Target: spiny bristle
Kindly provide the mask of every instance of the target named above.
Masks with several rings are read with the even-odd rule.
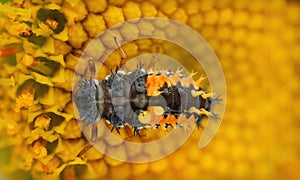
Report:
[[[176,86],[178,82],[179,84],[181,81],[181,79],[177,73],[173,74],[175,75],[170,75],[169,77],[170,83],[171,81],[172,86]]]
[[[208,111],[203,108],[199,109],[198,109],[195,107],[191,107],[189,110],[190,113],[195,113],[199,115],[203,115],[210,116],[211,114],[212,113]]]
[[[212,97],[214,95],[211,93],[207,93],[200,95],[203,97],[201,98],[207,99],[208,97]]]
[[[201,90],[200,91],[192,90],[191,89],[191,93],[193,97],[202,96],[204,93],[205,95],[205,92]]]
[[[198,74],[198,72],[194,72],[192,69],[192,71],[188,77],[188,78],[192,78],[191,79],[197,74]]]
[[[209,117],[210,118],[214,120],[216,120],[220,119],[219,115],[212,112]]]
[[[195,89],[200,89],[198,88],[202,87],[202,82],[208,77],[206,77],[202,75],[201,76],[198,80],[197,80],[193,83],[195,84],[193,84]]]
[[[189,75],[187,78],[183,78],[181,79],[181,83],[184,87],[188,87],[192,84],[194,83],[193,77],[192,79]]]
[[[177,69],[175,73],[175,74],[179,74],[183,72],[183,69],[178,67],[177,68]]]

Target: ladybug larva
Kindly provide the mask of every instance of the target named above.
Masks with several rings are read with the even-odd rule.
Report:
[[[111,131],[116,130],[120,135],[120,128],[131,126],[135,135],[140,136],[140,130],[146,128],[163,126],[167,128],[169,126],[178,126],[182,127],[184,123],[189,123],[190,117],[193,117],[194,121],[199,128],[201,125],[201,121],[206,117],[216,119],[217,115],[212,112],[212,105],[220,99],[212,97],[211,93],[209,93],[201,86],[202,78],[196,81],[192,80],[193,72],[190,76],[186,77],[178,70],[174,72],[170,70],[160,71],[143,70],[143,65],[138,65],[134,71],[127,73],[117,68],[111,75],[106,76],[104,80],[100,80],[93,78],[82,80],[79,84],[78,90],[75,93],[74,100],[79,113],[80,118],[93,125],[92,134],[92,139],[97,138],[97,127],[94,122],[103,120],[112,125]],[[122,56],[122,60],[126,59],[126,55],[117,38],[114,39]],[[144,113],[150,111],[152,118],[146,122],[141,119]],[[91,74],[95,73],[95,66],[92,60],[88,62]],[[152,61],[156,61],[155,56]]]

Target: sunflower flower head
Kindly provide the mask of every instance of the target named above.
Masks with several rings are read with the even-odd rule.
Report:
[[[209,179],[295,179],[299,178],[300,160],[299,126],[300,88],[299,66],[300,53],[300,4],[298,0],[213,1],[209,0],[31,0],[1,0],[0,5],[0,134],[0,170],[11,179],[142,179],[150,179],[158,177],[169,179],[195,179],[199,177]],[[82,68],[77,71],[76,66],[85,67],[80,60],[83,52],[96,59],[102,56],[106,48],[116,48],[116,44],[111,37],[96,38],[100,34],[118,23],[144,17],[156,17],[172,19],[182,23],[196,30],[209,44],[216,53],[224,71],[227,87],[227,95],[226,112],[215,139],[204,149],[198,149],[197,145],[201,136],[202,130],[195,130],[185,144],[174,153],[162,159],[146,163],[135,164],[113,159],[104,154],[107,152],[119,154],[125,159],[139,157],[147,157],[154,153],[158,154],[173,146],[172,142],[166,142],[161,146],[150,148],[124,148],[118,151],[118,147],[124,143],[125,139],[113,140],[105,136],[99,128],[97,145],[92,144],[83,136],[83,131],[90,136],[93,129],[90,125],[83,129],[79,126],[81,121],[76,119],[73,108],[72,93],[74,75],[84,76],[86,69]],[[122,45],[128,59],[147,53],[157,53],[166,54],[184,65],[189,72],[199,67],[189,61],[192,56],[178,50],[178,46],[170,42],[150,38],[135,40]],[[165,29],[165,24],[152,24],[144,20],[136,24],[134,21],[112,33],[122,42],[128,39],[134,39],[141,33],[150,37],[154,34],[169,38],[176,38],[181,32],[175,28]],[[122,63],[122,56],[117,52],[112,52],[103,63],[95,77],[102,80]],[[166,81],[150,74],[148,80],[148,93],[158,95],[162,93],[155,88]],[[150,119],[149,114],[140,115],[144,123],[158,121],[164,110],[161,106],[152,108],[156,118]],[[168,129],[152,129],[145,132],[146,137],[166,136]],[[209,80],[197,73],[193,87],[205,87]],[[171,84],[183,83],[190,84],[191,77],[184,82],[177,76],[173,76]],[[205,111],[194,108],[194,113],[211,115]],[[132,137],[137,142],[146,143],[145,139]],[[99,152],[96,145],[105,146],[104,152]],[[195,117],[191,116],[189,121],[182,118],[182,122],[188,121],[195,122]],[[169,123],[173,124],[176,120],[172,116]],[[208,99],[212,94],[203,94]],[[120,135],[125,136],[125,129]],[[200,51],[202,47],[194,47]],[[206,61],[206,56],[201,57]],[[197,92],[192,92],[195,97]]]

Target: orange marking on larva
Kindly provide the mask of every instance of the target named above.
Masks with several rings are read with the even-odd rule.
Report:
[[[161,87],[166,83],[168,87],[171,87],[171,83],[169,79],[166,75],[163,74],[159,76],[160,87]]]
[[[156,96],[154,95],[158,94],[159,83],[157,79],[158,79],[156,75],[154,74],[150,75],[147,78],[145,86],[146,86],[147,90],[148,96]]]
[[[171,83],[168,77],[167,78],[164,74],[157,76],[156,73],[152,73],[154,74],[148,76],[147,79],[146,84],[145,84],[147,88],[148,92],[148,96],[156,96],[160,94],[159,88],[161,88],[166,82],[169,87],[171,86]]]
[[[182,114],[184,115],[180,115],[177,122],[185,127],[186,127],[190,126],[194,124],[196,120],[194,116],[193,115],[188,118],[187,119],[186,115]]]
[[[180,123],[184,125],[190,124],[191,125],[195,123],[196,122],[196,118],[193,116],[191,116],[191,117],[187,119],[184,123]]]
[[[178,123],[185,124],[187,121],[188,123],[188,118],[185,116],[187,115],[181,114],[178,119]]]
[[[162,120],[158,123],[162,125],[167,124],[172,124],[174,126],[177,124],[175,123],[179,120],[174,116],[175,115],[169,114],[167,117],[162,119]]]

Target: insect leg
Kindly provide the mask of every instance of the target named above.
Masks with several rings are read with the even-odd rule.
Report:
[[[88,62],[87,77],[86,75],[87,79],[94,78],[95,78],[96,74],[96,72],[95,63],[93,58],[90,58]]]
[[[97,141],[98,133],[98,127],[96,123],[94,122],[92,125],[92,133],[91,137],[92,135],[91,140],[92,142],[96,142]]]
[[[113,126],[111,130],[111,133],[115,128],[118,134],[120,134],[120,128],[123,127],[124,127],[124,123],[120,117],[118,116],[120,113],[121,112],[117,110],[120,110],[117,108],[115,108],[113,112],[111,114],[110,119],[111,123]],[[124,109],[119,109],[122,111]]]
[[[125,65],[127,57],[127,55],[126,55],[124,50],[123,49],[119,40],[117,37],[114,37],[114,40],[118,48],[118,50],[121,55],[121,61],[120,66],[121,68],[124,64]]]
[[[201,123],[202,121],[206,116],[204,115],[197,115],[197,118],[195,122],[197,126],[198,130],[200,128],[204,128]]]
[[[145,70],[147,71],[151,69],[153,66],[154,68],[154,65],[158,62],[159,58],[158,60],[158,55],[160,52],[160,50],[158,46],[155,50],[155,53],[152,53],[152,57],[150,61],[150,62],[146,68],[145,66]]]
[[[124,128],[125,131],[128,137],[128,138],[132,138],[134,136],[131,129],[129,125],[125,125]]]
[[[136,134],[140,137],[142,136],[140,135],[138,127],[134,126],[134,136]]]
[[[78,153],[77,157],[82,157],[87,151],[93,147],[93,145],[89,143]]]
[[[154,54],[153,52],[151,60],[150,61],[150,62],[146,68],[145,66],[145,70],[147,71],[151,69],[153,66],[154,68],[154,65],[158,62],[159,58],[158,60],[158,56],[155,52]]]

